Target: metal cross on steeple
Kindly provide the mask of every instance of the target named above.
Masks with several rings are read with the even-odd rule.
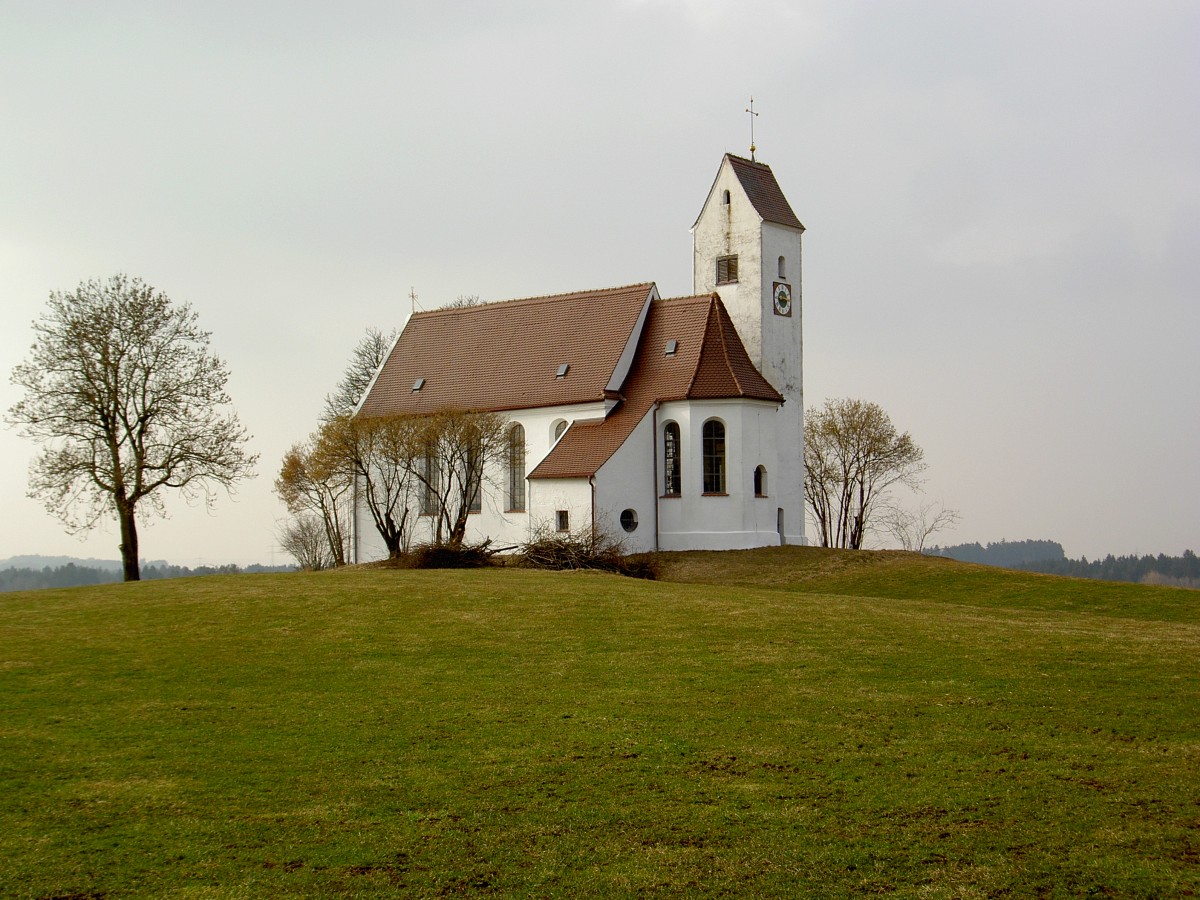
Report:
[[[750,97],[750,107],[744,110],[750,115],[751,144],[750,142],[751,161],[755,161],[755,153],[756,149],[754,137],[754,119],[759,116],[758,112],[754,111],[754,98]]]

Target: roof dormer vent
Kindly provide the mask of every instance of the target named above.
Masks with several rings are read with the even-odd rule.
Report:
[[[571,366],[565,363],[558,366],[555,378],[559,379],[563,379],[568,372],[570,367]]]
[[[415,393],[421,391],[425,384],[427,380],[423,377],[418,377],[414,382],[412,386],[412,392]]]
[[[665,351],[665,356],[675,356],[678,348],[678,341],[673,339],[666,342]]]

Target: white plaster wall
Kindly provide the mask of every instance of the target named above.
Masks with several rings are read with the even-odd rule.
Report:
[[[717,400],[713,401],[682,401],[663,404],[659,411],[657,426],[659,485],[663,483],[662,435],[665,424],[674,421],[680,425],[683,464],[681,496],[659,498],[659,547],[664,550],[709,549],[740,549],[779,544],[776,528],[776,498],[774,484],[779,469],[775,436],[776,404],[750,400]],[[711,418],[720,419],[726,426],[726,496],[703,496],[702,425]],[[754,497],[753,470],[760,463],[768,472],[768,497]]]
[[[372,518],[361,495],[361,491],[356,491],[356,502],[352,523],[351,546],[351,562],[366,562],[386,558],[387,551],[383,541],[373,523]]]
[[[802,257],[801,234],[798,230],[763,222],[762,229],[762,246],[761,297],[764,327],[760,371],[784,396],[786,401],[777,414],[776,428],[779,478],[771,489],[784,513],[786,543],[804,545],[803,468],[803,330]],[[786,281],[792,287],[793,305],[791,316],[779,316],[774,313],[773,285],[778,279],[778,259],[784,255],[787,264]]]
[[[650,411],[639,423],[626,441],[600,469],[596,475],[597,525],[619,541],[627,553],[647,552],[655,549],[656,506],[653,411]],[[625,531],[620,522],[621,513],[627,509],[635,510],[638,526],[631,532]]]
[[[560,510],[568,510],[570,530],[576,531],[590,526],[592,521],[592,488],[588,479],[582,478],[565,479],[531,479],[529,483],[531,497],[529,523],[532,533],[542,530],[553,532],[557,529],[556,512]]]

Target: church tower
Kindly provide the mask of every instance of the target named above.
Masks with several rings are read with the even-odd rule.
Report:
[[[771,473],[771,495],[778,498],[778,528],[783,543],[806,543],[804,536],[801,241],[804,228],[786,199],[769,165],[726,154],[693,229],[693,285],[695,293],[718,292],[752,361],[772,385],[785,397],[776,428],[778,473]]]

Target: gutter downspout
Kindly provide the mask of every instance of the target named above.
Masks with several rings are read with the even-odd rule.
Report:
[[[591,491],[591,532],[594,539],[596,532],[596,493],[595,474],[589,475],[589,483]]]
[[[654,552],[660,551],[660,526],[659,513],[660,495],[658,477],[658,460],[657,451],[658,445],[657,414],[661,401],[655,400],[652,407],[652,416],[653,478],[654,546]]]
[[[358,564],[360,560],[359,531],[358,525],[359,507],[359,495],[358,497],[359,486],[358,477],[356,473],[353,478],[352,487],[352,493],[353,513],[351,517],[352,547],[352,558],[354,564]]]

